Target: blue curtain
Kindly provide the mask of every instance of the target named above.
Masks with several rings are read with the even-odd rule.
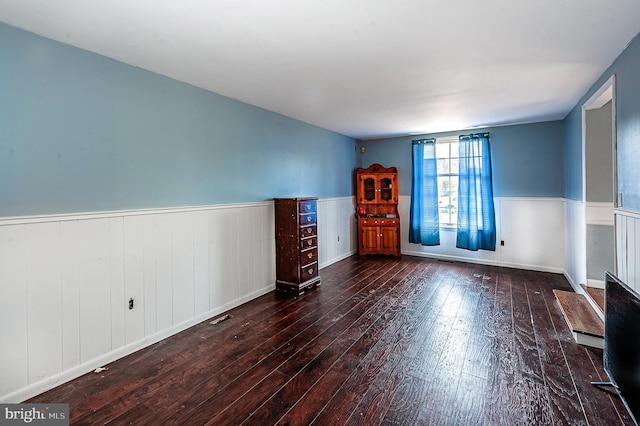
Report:
[[[439,231],[438,204],[437,169],[435,154],[435,138],[425,140],[415,140],[412,144],[412,187],[410,213],[409,242],[432,246],[440,244]]]
[[[491,164],[488,134],[476,134],[472,135],[459,136],[459,178],[458,201],[458,217],[456,247],[476,251],[480,249],[495,251],[496,237],[494,204],[493,197]]]

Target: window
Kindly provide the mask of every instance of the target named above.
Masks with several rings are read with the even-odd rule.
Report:
[[[495,251],[496,230],[491,171],[491,158],[489,146],[489,133],[459,136],[459,138],[419,139],[412,141],[412,185],[409,228],[409,242],[429,246],[440,245],[440,227],[456,227],[456,247],[474,251],[479,249]]]
[[[456,226],[457,222],[458,202],[458,190],[459,156],[458,152],[459,142],[457,137],[452,137],[448,138],[440,138],[436,139],[436,151],[438,198],[438,204],[439,220],[440,226]]]

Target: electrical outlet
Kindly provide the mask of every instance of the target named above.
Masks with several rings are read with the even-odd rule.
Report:
[[[505,244],[504,240],[501,240],[500,243],[501,246],[504,246]]]
[[[338,243],[340,241],[340,237],[338,234],[337,239]]]
[[[129,311],[130,309],[131,311],[134,307],[134,299],[132,298],[130,298],[128,304]]]

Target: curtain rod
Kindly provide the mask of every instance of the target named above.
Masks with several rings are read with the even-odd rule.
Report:
[[[428,138],[426,139],[420,139],[412,140],[412,143],[417,144],[432,142],[436,142],[436,139],[434,138]]]
[[[472,137],[475,136],[479,136],[481,135],[485,137],[489,137],[490,135],[490,133],[488,132],[486,133],[477,133],[466,135],[460,135],[460,137],[468,136]]]
[[[421,139],[416,139],[412,140],[412,143],[421,144],[419,143],[436,142],[436,138],[425,138]],[[458,138],[463,137],[471,137],[476,136],[490,137],[490,132],[485,132],[487,133],[476,133],[465,135],[459,135],[457,136]],[[450,136],[445,136],[448,137],[457,137],[454,135]]]

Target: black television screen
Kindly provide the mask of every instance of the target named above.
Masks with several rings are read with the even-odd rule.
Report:
[[[640,295],[633,290],[611,273],[607,272],[605,276],[605,324],[604,347],[604,366],[607,374],[623,400],[636,425],[640,416]]]

